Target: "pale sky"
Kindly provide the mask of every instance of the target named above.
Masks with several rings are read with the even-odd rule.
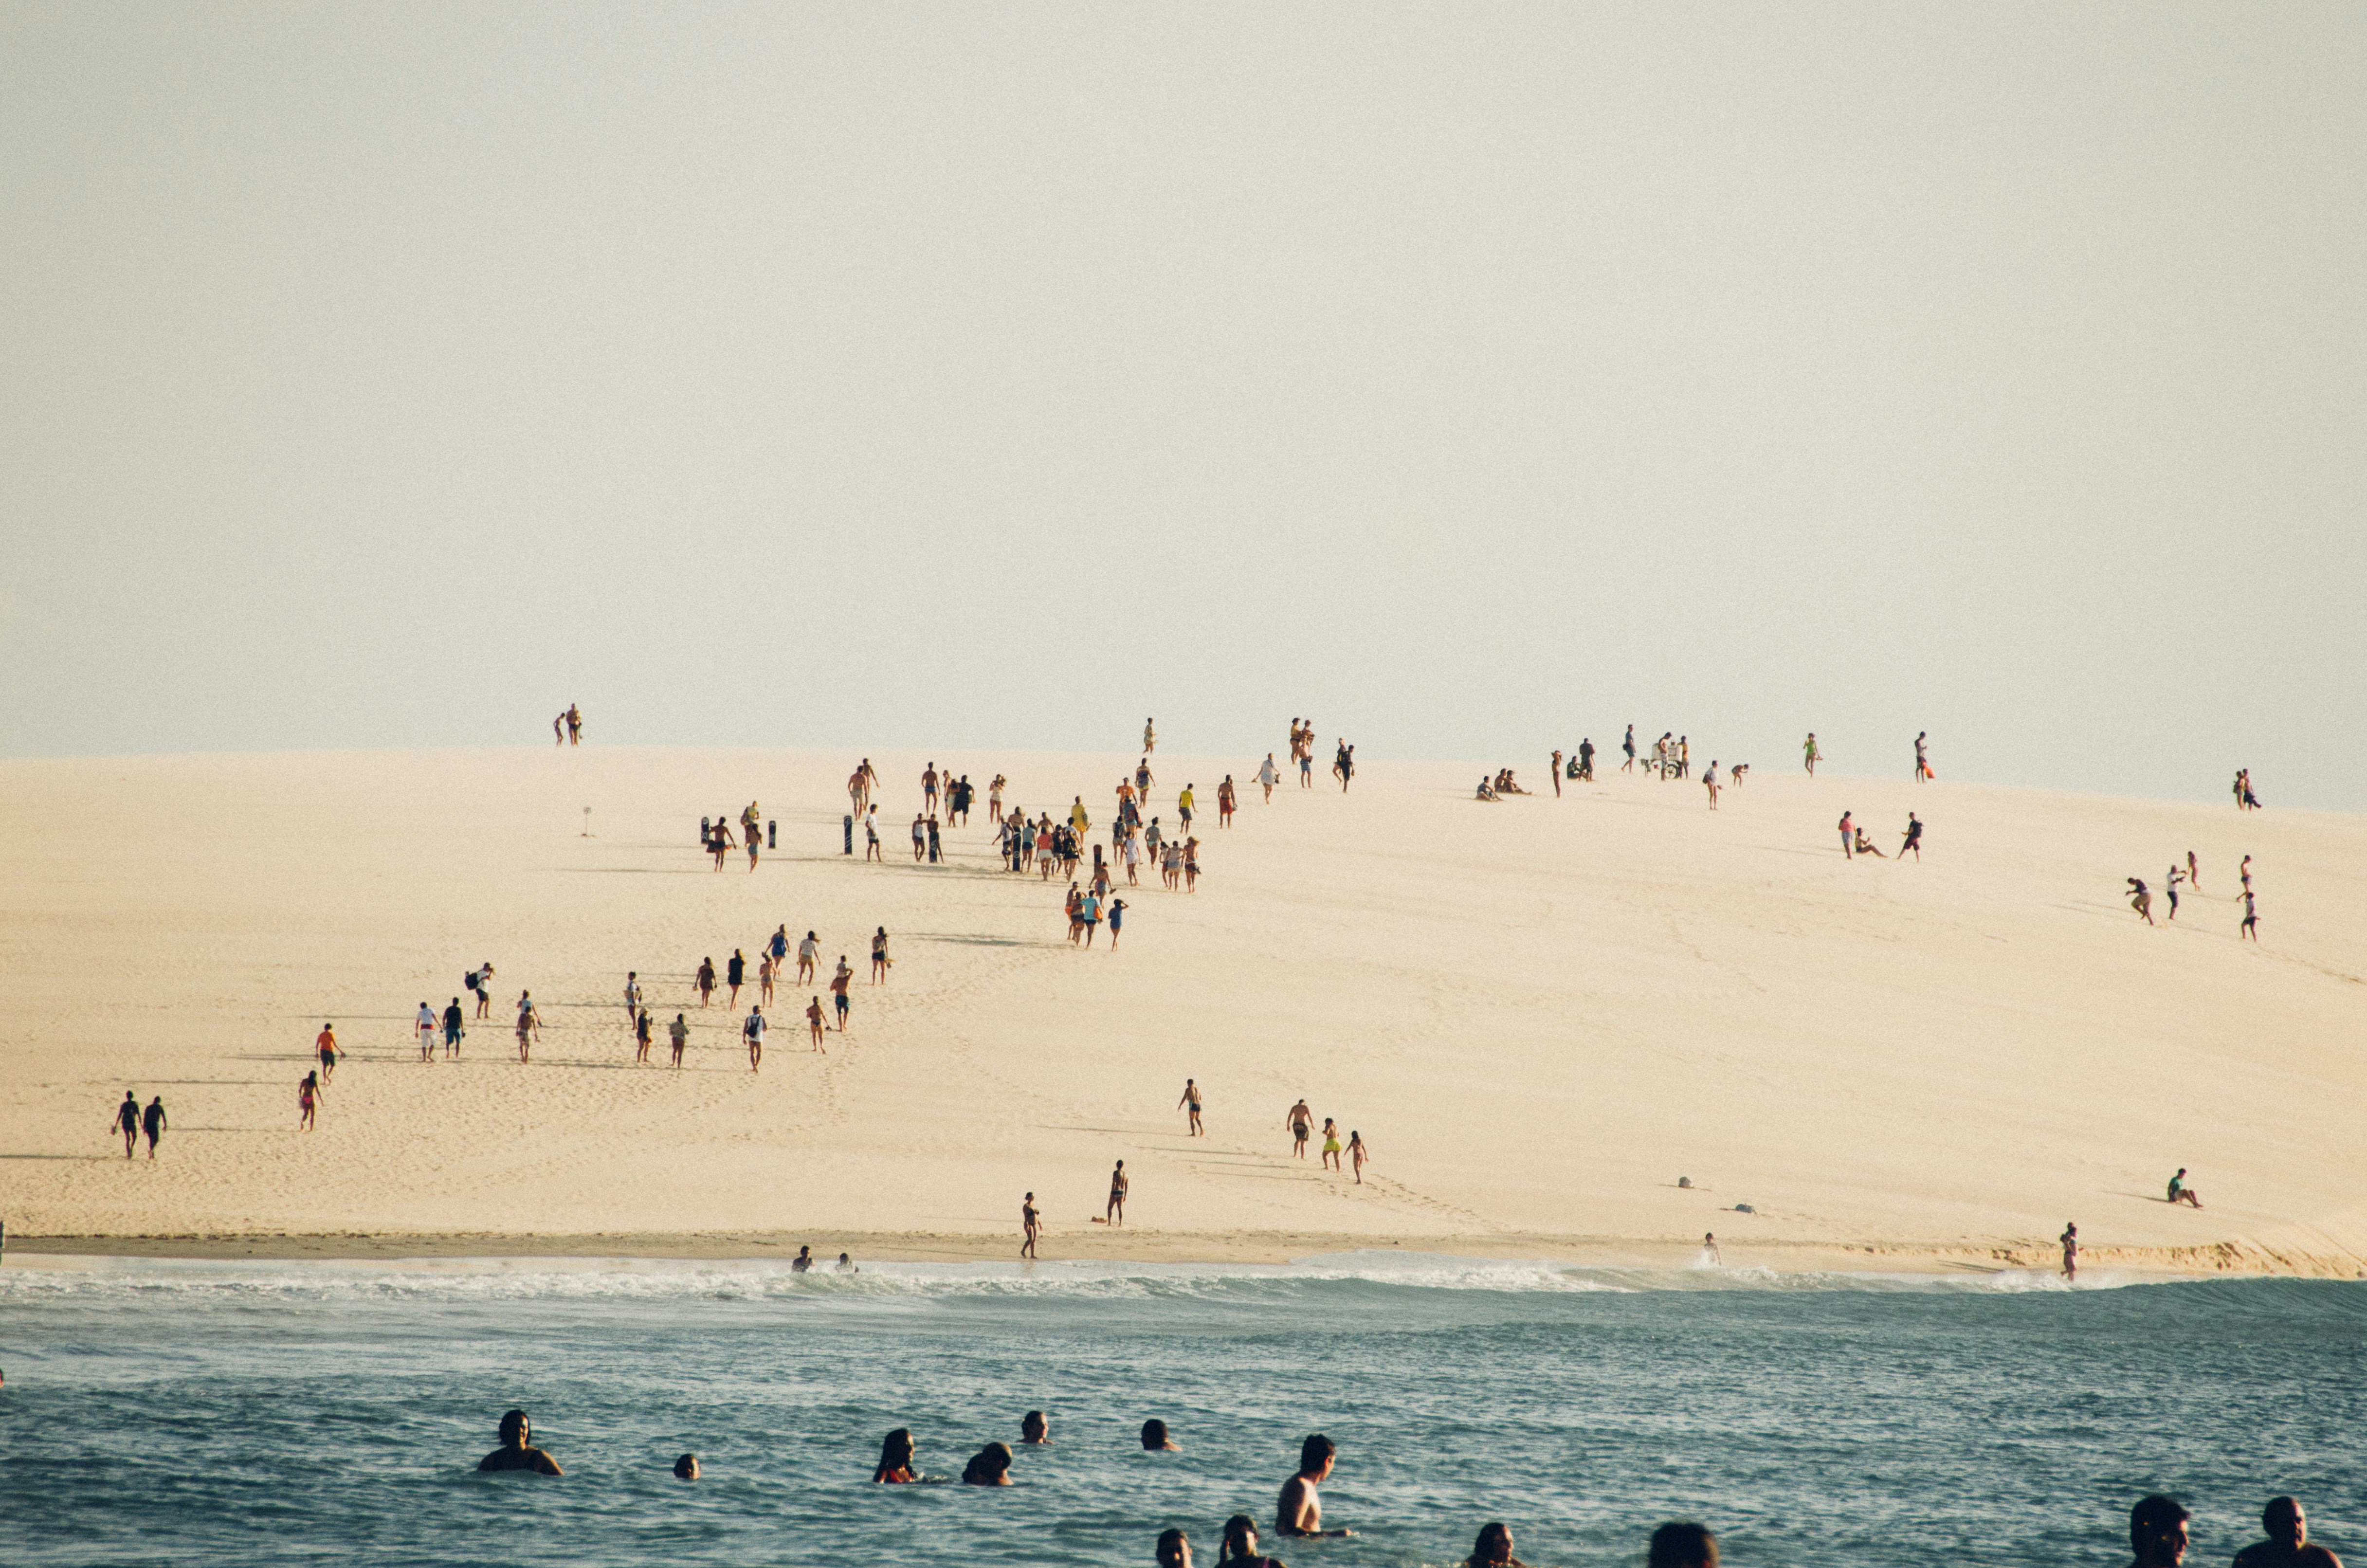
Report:
[[[1920,728],[1944,778],[2210,801],[2248,764],[2270,806],[2367,807],[2360,588],[2367,580],[2367,8],[2354,5],[119,6],[0,4],[0,755],[536,744],[572,699],[601,744],[1123,750],[1151,714],[1172,750],[1262,756],[1300,713],[1363,756],[1538,764],[1550,748],[1680,729],[1704,756],[1788,769],[1814,728],[1837,770],[1903,774]]]

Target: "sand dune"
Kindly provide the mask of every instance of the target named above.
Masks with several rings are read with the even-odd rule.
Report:
[[[2044,1262],[2067,1217],[2101,1263],[2367,1272],[2366,1161],[2347,1136],[2367,1105],[2358,1021],[2367,998],[2367,823],[2345,816],[2230,809],[1761,770],[1711,814],[1698,785],[1625,777],[1491,806],[1467,798],[1479,766],[1366,765],[1353,790],[1243,788],[1239,825],[1214,826],[1215,785],[1259,758],[1160,756],[1153,810],[1172,824],[1176,786],[1199,786],[1206,873],[1197,894],[1134,889],[1122,951],[1070,947],[1054,885],[998,870],[984,823],[952,832],[948,866],[864,865],[838,853],[849,752],[518,751],[1,762],[0,1212],[12,1237],[218,1236],[281,1248],[452,1249],[466,1235],[508,1246],[753,1249],[800,1234],[905,1253],[1007,1251],[1029,1188],[1053,1221],[1046,1255],[1236,1256],[1387,1244],[1551,1256],[1674,1257],[1715,1228],[1733,1261]],[[762,1074],[748,1073],[733,1012],[697,1007],[689,974],[786,925],[863,966],[867,933],[884,924],[900,960],[889,986],[856,985],[853,1028],[810,1055],[787,990]],[[516,1063],[501,1005],[454,1063],[419,1064],[409,1021],[488,958],[502,1005],[531,987],[549,1022],[532,1066]],[[1083,799],[1103,824],[1126,756],[937,755],[1033,811]],[[635,1066],[618,994],[629,969],[697,1026],[688,1070]],[[1283,1113],[1301,1093],[1376,1151],[1363,1187],[1289,1157]],[[696,847],[697,818],[754,798],[780,823],[781,851],[717,874]],[[2148,930],[2115,894],[2194,849],[2203,874],[2175,925]],[[174,1123],[159,1162],[124,1161],[108,1121],[125,1087],[164,1096]],[[349,1047],[315,1133],[298,1133],[294,1089],[323,1018]],[[1930,823],[1923,862],[1845,861],[1831,828],[1847,806],[1892,850],[1908,808]],[[888,821],[916,807],[921,755],[878,755]],[[1089,1224],[1117,1158],[1135,1177],[1126,1233]],[[2238,944],[2236,865],[2253,854],[2265,942]],[[1187,1140],[1176,1101],[1188,1074],[1206,1091],[1208,1138]],[[2171,1210],[2162,1184],[2182,1164],[2210,1207]]]

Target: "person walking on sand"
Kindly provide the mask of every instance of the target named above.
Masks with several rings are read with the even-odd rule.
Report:
[[[1897,857],[1903,860],[1911,850],[1914,854],[1920,864],[1920,844],[1924,826],[1911,811],[1910,811],[1902,844]]]
[[[148,1148],[148,1158],[153,1161],[155,1157],[158,1142],[167,1128],[167,1116],[161,1100],[161,1095],[153,1097],[142,1116],[142,1123]]]
[[[723,869],[730,849],[736,846],[728,825],[719,818],[710,830],[709,848],[714,858],[714,869],[719,872]]]
[[[671,1051],[671,1066],[678,1070],[682,1065],[689,1031],[685,1015],[680,1011],[669,1027]]]
[[[492,997],[491,983],[494,975],[494,966],[487,960],[475,972],[476,983],[472,988],[476,994],[475,1018],[481,1020],[489,1016]]]
[[[1342,1148],[1334,1119],[1328,1117],[1324,1119],[1322,1130],[1323,1137],[1319,1160],[1321,1167],[1340,1171]]]
[[[122,1135],[125,1144],[127,1160],[133,1158],[141,1124],[141,1109],[134,1091],[127,1089],[124,1098],[115,1111],[112,1124]]]
[[[2150,914],[2151,895],[2146,884],[2140,879],[2133,877],[2126,879],[2129,889],[2128,898],[2133,910],[2140,915],[2149,926],[2155,925]]]
[[[1041,1216],[1035,1205],[1033,1192],[1029,1191],[1024,1196],[1022,1216],[1024,1240],[1020,1254],[1023,1258],[1032,1259],[1037,1256],[1036,1248],[1041,1228]]]
[[[774,999],[776,974],[775,960],[769,951],[763,951],[760,955],[758,972],[759,1004],[770,1004]]]
[[[1712,759],[1702,778],[1708,796],[1708,807],[1712,812],[1718,809],[1719,785],[1716,773],[1717,764],[1716,759]]]
[[[801,985],[810,983],[816,974],[819,948],[817,933],[810,929],[797,946],[798,983]]]
[[[849,989],[853,972],[845,956],[842,954],[828,987],[832,994],[839,1032],[845,1031],[851,1003]]]
[[[767,1025],[760,1007],[753,1007],[742,1025],[742,1034],[748,1049],[752,1072],[760,1071],[764,1037]]]
[[[1237,801],[1232,777],[1228,773],[1221,780],[1217,795],[1220,828],[1229,826],[1236,810]]]
[[[2184,872],[2174,861],[2166,872],[2165,890],[2168,904],[2167,920],[2175,921],[2179,902],[2178,886],[2184,879]]]
[[[316,1072],[309,1072],[299,1085],[300,1130],[305,1131],[314,1131],[317,1107],[323,1089]]]
[[[809,1007],[805,1013],[810,1028],[810,1042],[811,1050],[827,1051],[823,1042],[825,1017],[818,994],[812,995]]]
[[[1111,1178],[1109,1196],[1105,1207],[1104,1222],[1116,1226],[1124,1223],[1124,1209],[1129,1185],[1124,1170],[1123,1159],[1116,1161]]]
[[[1186,1108],[1188,1119],[1188,1136],[1203,1136],[1206,1132],[1201,1120],[1202,1100],[1195,1080],[1188,1076],[1178,1108]]]
[[[641,1009],[642,996],[637,971],[629,971],[628,981],[623,991],[624,1006],[628,1016],[629,1028]]]
[[[1804,744],[1804,762],[1808,777],[1814,777],[1817,763],[1820,760],[1820,755],[1815,733],[1809,732]]]
[[[1127,905],[1123,899],[1113,898],[1107,907],[1107,917],[1112,937],[1110,951],[1115,952],[1118,947],[1122,926],[1123,915]]]
[[[884,857],[878,832],[876,808],[866,812],[863,819],[866,845],[864,858],[866,864],[876,861],[884,864]]]
[[[716,988],[717,974],[710,956],[702,959],[695,976],[695,985],[701,998],[701,1005],[703,1008],[710,1005],[712,991]]]
[[[2062,1252],[2062,1272],[2067,1280],[2076,1281],[2078,1244],[2076,1222],[2067,1222],[2067,1228],[2058,1239]]]
[[[2244,913],[2239,927],[2239,940],[2248,938],[2258,943],[2258,920],[2253,892],[2248,886],[2242,894]]]
[[[1846,858],[1852,855],[1854,842],[1854,825],[1850,813],[1846,809],[1840,817],[1838,826]]]
[[[737,992],[743,986],[745,979],[745,960],[742,951],[736,949],[726,965],[726,979],[729,990],[728,1006],[736,1009]]]
[[[341,1053],[332,1023],[325,1021],[315,1041],[315,1051],[319,1061],[322,1081],[325,1084],[333,1080],[334,1066]]]
[[[423,999],[414,1017],[414,1028],[423,1063],[433,1062],[436,1041],[440,1028],[440,1021],[435,1010]]]
[[[539,1019],[538,1011],[531,1000],[529,993],[522,993],[515,1028],[515,1032],[519,1059],[523,1062],[529,1061],[531,1043],[538,1033]]]
[[[1368,1147],[1361,1138],[1360,1132],[1351,1130],[1347,1152],[1353,1173],[1356,1185],[1362,1185],[1361,1172],[1363,1166],[1371,1157]]]
[[[1624,773],[1633,772],[1637,756],[1635,741],[1635,727],[1632,722],[1626,725],[1623,747],[1625,759],[1620,770]]]
[[[1303,1159],[1311,1129],[1312,1114],[1310,1108],[1302,1096],[1286,1114],[1285,1122],[1294,1138],[1294,1156]]]
[[[2195,892],[2200,892],[2199,881],[2199,870],[2195,852],[2191,850],[2186,853],[2187,881]]]
[[[446,1060],[453,1060],[458,1058],[461,1040],[465,1034],[463,1011],[458,996],[454,996],[442,1016]]]
[[[1264,802],[1270,804],[1272,792],[1278,778],[1278,775],[1273,754],[1269,751],[1256,775],[1257,781],[1263,786]]]
[[[648,1009],[644,1008],[636,1017],[634,1027],[637,1065],[649,1063],[653,1036],[653,1019]]]
[[[877,929],[871,942],[871,980],[874,984],[885,983],[893,962],[889,952],[889,937],[882,926]]]

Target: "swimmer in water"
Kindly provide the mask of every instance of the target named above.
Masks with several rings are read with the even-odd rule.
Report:
[[[2234,1568],[2341,1568],[2340,1561],[2329,1549],[2308,1542],[2305,1514],[2298,1500],[2289,1495],[2271,1498],[2260,1516],[2266,1540],[2243,1549],[2234,1559]]]
[[[1149,1451],[1180,1451],[1179,1447],[1172,1438],[1168,1427],[1162,1420],[1154,1418],[1144,1421],[1140,1431],[1140,1441],[1142,1449]]]
[[[1299,1471],[1284,1484],[1277,1501],[1276,1533],[1284,1537],[1350,1536],[1353,1532],[1346,1528],[1329,1530],[1322,1528],[1319,1486],[1332,1473],[1337,1451],[1331,1440],[1320,1433],[1304,1438]]]
[[[561,1476],[562,1469],[545,1450],[529,1445],[530,1422],[523,1410],[512,1409],[501,1418],[500,1431],[503,1446],[485,1456],[477,1467],[480,1471],[526,1471],[540,1475]]]
[[[963,1484],[980,1486],[1005,1486],[1013,1484],[1009,1473],[1014,1456],[1010,1445],[991,1441],[968,1462],[961,1479]]]
[[[913,1439],[908,1428],[896,1428],[887,1434],[883,1441],[880,1460],[872,1479],[875,1483],[909,1483],[920,1479],[912,1467],[915,1451]]]
[[[701,1472],[697,1456],[694,1453],[685,1453],[677,1458],[673,1468],[673,1474],[677,1480],[694,1481],[699,1479]]]
[[[1048,1419],[1042,1410],[1031,1410],[1023,1416],[1021,1426],[1021,1440],[1023,1444],[1034,1446],[1048,1446],[1051,1440],[1048,1435]]]
[[[1470,1556],[1466,1560],[1465,1568],[1526,1568],[1513,1553],[1513,1542],[1509,1528],[1501,1522],[1491,1522],[1481,1528]]]
[[[1157,1541],[1154,1560],[1159,1568],[1193,1568],[1194,1559],[1188,1537],[1182,1529],[1169,1528],[1161,1533]]]
[[[1716,1538],[1704,1526],[1689,1522],[1669,1522],[1657,1528],[1648,1541],[1648,1568],[1719,1568],[1719,1556]]]
[[[2189,1511],[2170,1497],[2153,1494],[2139,1500],[2130,1514],[2130,1537],[2134,1568],[2180,1568],[2190,1547]]]

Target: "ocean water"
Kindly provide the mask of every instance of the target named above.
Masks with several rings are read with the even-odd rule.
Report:
[[[0,1270],[0,1558],[28,1563],[1149,1563],[1159,1530],[1180,1525],[1211,1562],[1221,1521],[1239,1510],[1267,1523],[1303,1434],[1323,1430],[1341,1449],[1324,1510],[1353,1540],[1265,1543],[1294,1565],[1459,1563],[1483,1522],[1504,1519],[1530,1564],[1639,1564],[1648,1529],[1669,1517],[1712,1524],[1733,1564],[2125,1562],[2125,1508],[2145,1491],[2169,1490],[2196,1509],[2194,1562],[2226,1562],[2275,1492],[2303,1495],[2318,1540],[2367,1560],[2367,1285],[2282,1279],[2132,1284],[2010,1275],[1932,1281],[1709,1270],[1634,1273],[1387,1255],[1323,1258],[1288,1267],[869,1266],[858,1277],[795,1276],[774,1263],[223,1264],[142,1260]],[[927,1471],[948,1476],[1035,1406],[1052,1414],[1054,1446],[1022,1449],[1011,1489],[866,1484],[885,1430],[911,1426]],[[508,1406],[527,1407],[564,1479],[473,1473]],[[1135,1434],[1147,1415],[1167,1420],[1183,1451],[1146,1455]],[[700,1453],[707,1478],[678,1483],[668,1469],[682,1450]]]

